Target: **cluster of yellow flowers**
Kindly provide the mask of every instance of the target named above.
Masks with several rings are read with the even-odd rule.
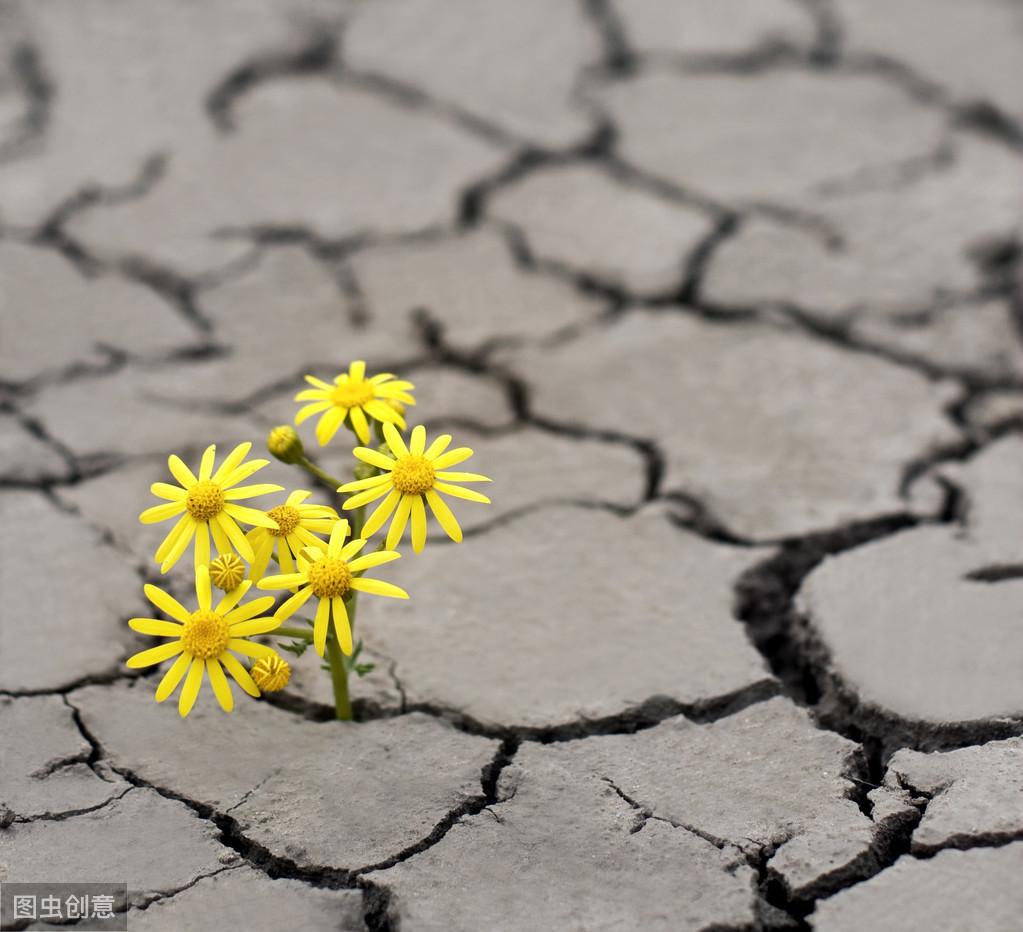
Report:
[[[299,392],[294,400],[307,403],[296,413],[296,426],[319,413],[315,434],[322,447],[332,440],[343,425],[363,444],[355,447],[354,481],[339,483],[308,458],[296,430],[285,425],[271,431],[267,447],[275,457],[350,495],[341,503],[351,522],[330,506],[307,503],[312,491],[295,489],[281,503],[262,510],[239,502],[284,491],[282,486],[266,483],[242,484],[270,462],[265,459],[247,459],[253,444],[239,443],[215,469],[216,447],[207,446],[195,474],[176,454],[168,458],[169,471],[178,484],[155,482],[150,491],[165,502],[142,511],[142,524],[177,519],[154,555],[162,574],[175,566],[193,541],[196,606],[191,612],[161,587],[145,585],[146,597],[170,619],[132,618],[128,625],[141,634],[170,639],[128,658],[127,666],[140,669],[174,659],[157,686],[156,701],[165,701],[184,679],[177,706],[183,717],[193,708],[206,673],[221,708],[232,711],[233,698],[226,672],[251,696],[283,689],[290,679],[290,666],[273,647],[250,638],[269,635],[291,639],[277,646],[299,655],[311,642],[332,675],[337,717],[352,718],[347,676],[353,670],[361,675],[372,667],[355,663],[362,645],[353,638],[357,593],[407,599],[409,594],[394,584],[363,576],[367,571],[400,558],[398,549],[408,526],[413,551],[421,552],[427,537],[427,506],[450,539],[461,542],[462,531],[443,495],[486,504],[490,499],[462,484],[491,481],[483,475],[449,470],[474,455],[468,447],[449,449],[452,437],[444,433],[428,443],[425,428],[417,425],[405,440],[405,408],[415,404],[412,384],[387,373],[366,377],[365,362],[357,361],[331,383],[306,375],[311,388]],[[282,625],[315,596],[315,615],[296,628]],[[274,609],[274,595],[242,601],[252,587],[291,594]],[[368,542],[391,519],[385,540],[372,552],[364,552]],[[382,444],[371,449],[371,424]],[[213,585],[225,593],[214,605]],[[272,559],[280,572],[266,575]],[[364,520],[365,506],[379,502]]]

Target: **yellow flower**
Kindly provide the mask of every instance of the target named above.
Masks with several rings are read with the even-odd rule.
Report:
[[[410,598],[402,588],[379,580],[362,578],[356,574],[400,558],[400,553],[384,550],[361,556],[356,556],[366,543],[366,539],[356,539],[344,544],[349,528],[347,520],[339,519],[334,525],[325,552],[322,546],[305,548],[298,556],[298,569],[296,573],[266,577],[257,583],[259,589],[288,589],[299,587],[297,592],[279,607],[274,615],[281,620],[287,619],[314,595],[319,601],[314,621],[313,643],[318,655],[324,656],[329,617],[333,616],[334,629],[342,650],[347,656],[353,652],[352,635],[344,597],[353,591],[404,599]]]
[[[304,377],[313,388],[300,391],[294,400],[311,402],[300,409],[294,422],[298,426],[311,416],[322,413],[315,432],[321,446],[328,444],[347,417],[362,444],[370,443],[370,430],[366,415],[384,423],[393,423],[404,429],[405,422],[401,415],[389,402],[397,401],[406,405],[415,405],[415,400],[409,392],[414,386],[408,381],[393,381],[395,376],[389,373],[379,374],[367,379],[365,375],[365,361],[353,361],[347,374],[341,374],[336,377],[333,385],[309,375]]]
[[[250,672],[253,679],[261,690],[265,692],[276,692],[285,688],[290,680],[291,674],[290,665],[278,654],[272,651],[257,661],[251,668]]]
[[[252,585],[248,580],[224,596],[214,608],[208,566],[197,567],[195,580],[198,609],[190,612],[168,593],[153,585],[145,585],[146,597],[174,621],[149,618],[131,618],[129,626],[138,633],[174,639],[133,655],[126,663],[132,669],[148,667],[177,656],[177,660],[165,673],[156,690],[155,700],[162,703],[185,677],[178,705],[181,716],[186,716],[193,707],[201,686],[205,669],[220,706],[229,713],[233,707],[233,698],[224,670],[225,666],[245,692],[257,698],[261,693],[249,673],[232,652],[259,659],[273,653],[272,649],[249,641],[247,637],[272,631],[282,623],[278,617],[257,617],[273,605],[274,597],[260,597],[240,607],[239,602]]]
[[[424,548],[427,532],[425,504],[429,505],[441,526],[453,541],[462,541],[462,530],[440,493],[489,505],[490,499],[476,491],[449,484],[453,482],[491,482],[489,478],[478,474],[446,471],[451,466],[459,464],[473,455],[473,450],[465,447],[445,452],[452,438],[446,434],[438,436],[427,449],[425,427],[418,426],[412,431],[408,447],[394,426],[385,423],[383,429],[387,444],[395,458],[391,458],[376,450],[360,447],[353,451],[355,456],[364,462],[383,470],[383,474],[341,485],[338,492],[358,492],[345,501],[342,507],[347,510],[361,507],[387,495],[363,524],[362,535],[368,539],[395,513],[386,538],[386,548],[391,551],[397,546],[411,517],[411,538],[414,551],[418,553]]]
[[[257,527],[248,532],[247,537],[254,554],[250,575],[251,580],[257,580],[263,577],[276,544],[278,560],[282,574],[295,573],[294,559],[306,546],[323,547],[325,542],[314,535],[314,531],[325,535],[330,533],[339,516],[334,509],[326,505],[303,504],[312,493],[304,490],[298,490],[291,493],[283,504],[270,509],[265,513],[275,523],[276,527]]]
[[[238,500],[283,490],[280,485],[264,484],[234,487],[269,463],[265,460],[243,461],[253,444],[247,442],[237,445],[214,473],[215,445],[210,445],[202,455],[198,479],[177,455],[168,458],[168,468],[181,487],[158,481],[151,486],[151,493],[170,502],[145,509],[138,518],[145,525],[182,515],[156,551],[155,559],[161,566],[161,573],[166,573],[177,561],[195,537],[195,567],[206,566],[210,561],[210,533],[219,554],[230,552],[233,546],[241,557],[251,563],[254,557],[251,547],[237,522],[275,528],[274,522],[262,511],[236,504]]]
[[[209,564],[211,580],[216,587],[224,591],[231,591],[241,583],[245,575],[245,566],[242,560],[234,553],[226,553],[219,556]]]

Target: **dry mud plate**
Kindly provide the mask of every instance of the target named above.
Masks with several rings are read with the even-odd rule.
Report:
[[[0,882],[126,881],[128,929],[391,932],[1018,931],[1023,921],[1023,2],[1012,0],[269,0],[0,0],[0,795]],[[413,598],[367,604],[358,621],[373,672],[354,683],[356,723],[335,721],[330,681],[312,650],[296,659],[288,688],[223,714],[207,689],[187,720],[152,698],[159,679],[124,662],[149,644],[125,623],[148,612],[142,593],[167,526],[138,523],[171,452],[195,463],[209,443],[225,451],[295,417],[294,392],[306,372],[329,378],[356,359],[416,383],[415,422],[475,449],[471,467],[493,478],[490,508],[456,507],[466,539],[455,547],[432,525],[427,550],[387,568]],[[351,471],[347,446],[317,447],[307,442],[329,473]],[[258,480],[295,488],[294,472],[274,460]],[[3,929],[58,928],[4,915]]]

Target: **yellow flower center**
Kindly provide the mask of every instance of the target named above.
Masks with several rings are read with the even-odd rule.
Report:
[[[375,396],[373,385],[365,380],[354,381],[350,380],[342,384],[335,385],[331,397],[334,404],[344,408],[359,407],[372,400]]]
[[[432,488],[435,482],[435,472],[431,462],[421,455],[409,455],[398,460],[391,474],[394,488],[404,494],[418,495],[424,493]]]
[[[239,557],[231,552],[219,556],[209,564],[210,576],[213,583],[221,590],[230,591],[239,585],[244,577],[245,565]]]
[[[208,480],[201,480],[188,491],[185,501],[187,511],[196,521],[207,522],[217,515],[223,510],[225,502],[224,492],[218,484]]]
[[[319,598],[327,598],[342,597],[349,591],[352,579],[351,573],[346,562],[338,558],[327,557],[310,565],[308,572],[308,579],[314,595]]]
[[[291,671],[290,665],[276,653],[262,657],[254,664],[250,671],[252,678],[260,689],[266,692],[274,692],[279,691],[287,685],[290,679]]]
[[[230,637],[229,626],[224,617],[211,611],[200,610],[193,613],[185,623],[181,638],[182,645],[187,653],[196,658],[207,659],[219,657],[227,648]]]
[[[270,534],[277,537],[289,535],[299,525],[301,518],[298,509],[293,506],[284,504],[267,510],[267,515],[278,524],[278,529],[268,529]]]

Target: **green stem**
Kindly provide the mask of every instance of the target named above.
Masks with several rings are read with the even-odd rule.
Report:
[[[343,484],[341,481],[330,475],[304,456],[296,463],[305,469],[312,475],[330,487],[335,493],[339,486]]]
[[[279,637],[284,637],[297,638],[311,641],[313,638],[313,633],[312,629],[289,626],[285,626],[272,630],[271,635]]]
[[[325,648],[332,679],[336,718],[345,721],[351,721],[353,717],[348,687],[348,674],[341,649],[333,631],[329,631]]]

